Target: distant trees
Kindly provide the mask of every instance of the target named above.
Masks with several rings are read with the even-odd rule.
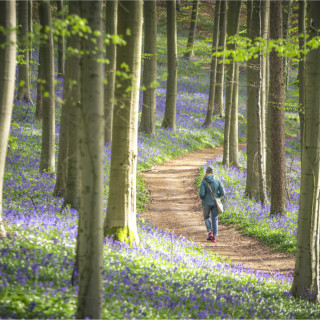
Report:
[[[117,50],[117,71],[125,74],[120,75],[115,92],[115,99],[116,103],[114,112],[112,140],[109,194],[106,218],[104,224],[104,231],[106,235],[112,235],[114,239],[131,243],[139,240],[137,231],[136,216],[136,175],[137,153],[138,111],[141,58],[142,26],[142,0],[137,1],[119,1],[118,14],[118,33],[122,35],[127,44],[126,46],[119,46]],[[174,14],[175,12],[175,1],[174,3]],[[126,31],[130,29],[130,34]]]
[[[2,218],[2,202],[3,186],[5,163],[10,128],[13,104],[15,79],[16,57],[16,0],[11,0],[9,1],[0,1],[0,25],[5,29],[0,31],[0,71],[1,69],[0,78],[0,238],[6,236]]]
[[[55,103],[54,80],[54,65],[53,46],[52,29],[50,5],[49,1],[45,0],[41,0],[39,3],[39,15],[41,27],[41,40],[40,44],[41,64],[40,66],[41,70],[41,79],[43,83],[42,102],[43,115],[42,116],[42,139],[41,148],[40,171],[44,171],[55,172]]]
[[[187,59],[193,58],[194,54],[193,50],[195,37],[197,22],[198,14],[199,0],[193,0],[192,3],[192,11],[190,25],[189,34],[186,49],[184,56]]]
[[[155,123],[156,101],[156,91],[157,69],[157,31],[156,0],[148,0],[144,2],[144,58],[143,81],[143,85],[146,89],[143,93],[143,100],[141,118],[139,130],[147,134],[155,135]]]
[[[81,17],[86,19],[89,28],[86,37],[82,37],[82,46],[83,54],[81,64],[81,102],[80,106],[81,132],[80,150],[81,164],[81,198],[79,218],[78,240],[79,244],[79,288],[76,318],[81,319],[87,318],[102,319],[102,290],[103,234],[103,179],[104,175],[103,162],[104,126],[103,103],[103,66],[101,62],[103,57],[102,50],[102,1],[79,1]]]
[[[291,288],[291,292],[294,296],[315,301],[319,301],[319,234],[320,212],[319,202],[320,190],[320,120],[320,48],[310,50],[306,57],[305,88],[305,109],[304,140],[302,144],[301,187],[300,194],[296,256],[296,260],[293,283]],[[320,1],[308,1],[310,22],[308,30],[312,38],[319,36],[320,22]]]
[[[172,129],[174,132],[176,128],[176,110],[177,88],[177,39],[176,16],[176,0],[167,0],[167,44],[168,66],[167,88],[166,91],[166,104],[164,118],[162,123],[162,127]]]

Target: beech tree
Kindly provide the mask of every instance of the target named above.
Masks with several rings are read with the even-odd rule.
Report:
[[[172,129],[174,132],[176,128],[176,110],[177,88],[177,38],[176,15],[176,0],[167,0],[167,43],[168,65],[168,72],[166,94],[166,104],[164,118],[162,123],[162,127]]]
[[[40,50],[41,58],[41,77],[43,81],[42,107],[43,111],[42,122],[42,139],[41,148],[40,167],[40,171],[44,171],[55,172],[55,104],[54,81],[54,62],[52,29],[50,5],[49,1],[45,0],[41,0],[39,3],[39,15],[41,27],[41,40],[40,44],[41,48]]]
[[[29,23],[28,16],[30,15],[29,10],[29,5],[28,1],[19,1],[18,6],[18,12],[19,34],[19,54],[22,58],[22,61],[18,65],[18,87],[17,100],[25,101],[32,103],[32,100],[30,94],[30,85],[29,62],[29,57],[30,53],[29,46]]]
[[[192,3],[192,11],[190,25],[189,34],[186,49],[186,51],[184,55],[185,58],[188,59],[192,58],[194,55],[193,49],[194,45],[195,35],[196,31],[198,14],[199,0],[193,0]]]
[[[109,194],[106,218],[104,224],[104,231],[106,235],[112,235],[115,240],[132,242],[139,241],[138,237],[136,221],[136,176],[137,154],[138,109],[141,61],[142,25],[142,0],[137,1],[119,1],[118,14],[118,33],[122,35],[127,44],[126,46],[119,46],[117,52],[117,71],[121,70],[126,72],[126,76],[119,77],[118,84],[116,88],[115,95],[116,105],[115,103],[113,130],[113,139],[111,149],[111,160]],[[125,63],[126,69],[121,68]],[[128,92],[127,87],[132,89]],[[130,33],[126,32],[130,28]]]
[[[212,122],[212,118],[214,105],[214,100],[216,84],[217,59],[217,55],[212,55],[211,61],[210,74],[209,91],[209,95],[206,115],[204,123],[204,126],[211,126]],[[218,38],[219,33],[220,15],[221,0],[216,0],[215,8],[214,21],[213,35],[212,46],[212,54],[217,52],[219,37]]]
[[[299,206],[297,244],[296,251],[296,259],[293,282],[291,289],[291,293],[295,296],[315,301],[319,301],[319,236],[320,210],[319,205],[320,183],[320,120],[320,48],[316,48],[308,52],[306,56],[305,91],[305,113],[304,140],[302,144],[301,185]],[[320,1],[308,1],[310,23],[308,29],[311,38],[319,36],[320,22]]]
[[[304,116],[304,112],[305,98],[304,94],[305,90],[304,85],[305,63],[305,57],[302,53],[299,62],[299,69],[298,73],[299,87],[299,108],[300,130],[300,135],[301,147],[304,140],[303,138]],[[299,0],[299,11],[298,26],[299,36],[300,34],[299,41],[299,49],[301,50],[305,49],[305,45],[306,41],[305,37],[306,33],[306,28],[305,24],[306,18],[306,0]]]
[[[235,83],[235,79],[236,65],[235,61],[231,61],[226,67],[226,80],[227,84],[226,95],[226,110],[225,115],[224,138],[223,159],[223,163],[229,165],[230,163],[230,152],[231,146],[237,148],[238,150],[238,146],[233,143],[231,144],[230,130],[231,126],[231,117],[232,108],[235,108],[236,104],[233,104],[233,90],[237,90]],[[229,1],[228,4],[228,10],[227,37],[237,35],[239,31],[239,19],[240,15],[241,1]],[[231,43],[227,45],[227,50],[235,50],[235,45]],[[238,119],[233,116],[232,121],[238,121]],[[235,124],[232,125],[236,126]],[[234,136],[231,137],[234,138]]]
[[[224,116],[224,101],[223,97],[224,87],[224,56],[217,56],[216,83],[214,99],[214,106],[213,115],[217,115],[221,117]],[[220,8],[219,31],[219,37],[218,52],[223,52],[225,48],[226,38],[227,14],[227,5],[228,1],[227,0],[221,1]]]
[[[60,34],[58,36],[57,47],[58,45],[58,66],[57,71],[58,75],[63,76],[64,74],[65,67],[64,60],[65,51],[64,40],[64,36]],[[64,0],[56,0],[58,14],[59,18],[63,21],[64,20],[63,1]]]
[[[156,101],[156,91],[157,69],[157,27],[156,4],[156,0],[148,0],[144,2],[144,54],[143,85],[146,89],[143,93],[143,100],[141,118],[139,129],[138,130],[147,134],[155,135],[155,123]]]
[[[79,288],[76,318],[81,319],[87,318],[94,319],[101,319],[102,313],[102,285],[103,241],[103,179],[104,175],[103,162],[104,128],[103,99],[103,66],[101,62],[103,57],[102,50],[102,1],[79,1],[81,15],[87,22],[87,32],[82,39],[82,46],[83,54],[81,64],[81,92],[80,115],[82,128],[80,145],[81,155],[81,198],[79,218],[78,243]]]
[[[270,86],[269,101],[270,107],[272,128],[271,135],[271,204],[270,213],[271,215],[277,213],[283,214],[285,210],[286,204],[285,190],[286,182],[286,167],[285,144],[285,133],[284,129],[285,119],[284,89],[283,58],[279,56],[275,50],[272,50],[270,54]],[[282,5],[281,1],[271,0],[270,5],[270,39],[274,40],[282,38]]]
[[[67,135],[67,155],[65,160],[66,170],[66,180],[65,203],[78,210],[80,207],[81,180],[80,163],[80,135],[81,129],[80,106],[80,101],[81,97],[80,90],[81,86],[80,79],[80,50],[81,48],[79,34],[70,32],[71,33],[67,40],[67,54],[66,58],[64,84],[65,84],[63,96],[64,103],[63,108],[67,108],[68,118],[66,137]],[[71,1],[69,4],[69,15],[80,15],[79,1]],[[60,135],[63,133],[60,130]]]
[[[16,57],[16,0],[12,0],[8,1],[0,1],[0,26],[5,29],[0,31],[0,71],[1,69],[0,78],[0,238],[6,236],[6,234],[3,223],[2,212],[2,201],[3,185],[5,164],[10,127],[12,113],[14,94],[15,79]]]
[[[111,38],[106,50],[106,58],[110,62],[105,66],[106,78],[106,83],[104,89],[105,94],[104,97],[104,108],[105,120],[104,141],[109,144],[112,140],[112,126],[113,120],[114,98],[115,85],[116,71],[116,45]],[[117,35],[117,22],[118,0],[106,0],[106,34],[113,35]]]

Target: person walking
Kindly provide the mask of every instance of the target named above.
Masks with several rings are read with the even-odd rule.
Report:
[[[224,188],[222,184],[213,174],[213,166],[207,166],[206,173],[201,183],[199,195],[202,200],[203,213],[204,219],[208,234],[207,240],[214,242],[216,242],[216,237],[218,234],[218,210],[216,204],[215,198],[219,198],[224,196],[225,192]],[[211,194],[210,187],[214,196],[213,198]],[[212,223],[210,222],[212,218]]]

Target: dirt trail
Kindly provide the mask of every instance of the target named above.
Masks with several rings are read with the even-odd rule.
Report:
[[[235,226],[224,225],[219,222],[219,234],[217,238],[217,242],[213,243],[206,240],[207,234],[202,214],[201,201],[196,190],[195,183],[200,167],[204,165],[206,161],[222,155],[223,150],[221,146],[214,149],[207,149],[188,154],[155,166],[150,170],[143,173],[142,176],[145,180],[148,189],[152,192],[151,199],[146,211],[142,216],[158,227],[171,230],[179,235],[181,234],[202,244],[208,249],[220,255],[231,259],[233,263],[238,264],[265,272],[270,272],[279,271],[284,274],[291,273],[294,267],[294,257],[286,254],[280,253],[256,239],[240,235],[241,231],[235,230]]]

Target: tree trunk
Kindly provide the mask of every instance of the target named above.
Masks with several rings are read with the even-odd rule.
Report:
[[[162,127],[172,129],[174,132],[176,128],[176,110],[177,88],[177,38],[176,15],[176,0],[167,0],[167,41],[168,63],[168,75],[167,79],[166,100],[166,104],[164,117]]]
[[[116,72],[116,45],[111,38],[110,42],[106,49],[106,59],[109,60],[109,64],[106,64],[106,78],[107,82],[105,86],[104,104],[105,124],[104,139],[105,143],[111,143],[112,139],[112,128],[113,120],[114,100],[115,82]],[[117,20],[118,4],[118,0],[107,0],[106,5],[106,33],[112,35],[117,35]]]
[[[235,78],[235,72],[236,64],[233,60],[231,63],[226,66],[226,83],[227,81],[226,90],[226,112],[225,116],[224,137],[223,160],[223,164],[230,165],[230,144],[231,112],[233,101],[233,88],[236,88],[234,84]],[[240,15],[241,1],[229,1],[228,4],[228,15],[227,32],[228,36],[233,36],[238,34],[239,28],[239,19]],[[227,44],[227,50],[235,50],[235,45],[233,44]]]
[[[51,28],[51,18],[50,3],[45,0],[39,2],[39,15],[40,19],[42,40],[41,47],[41,74],[44,81],[43,86],[44,89],[42,97],[43,112],[42,127],[42,139],[40,165],[40,171],[55,172],[55,107],[54,84],[54,66],[53,43]],[[47,29],[48,27],[48,31],[44,31]]]
[[[214,105],[214,101],[216,82],[217,61],[217,57],[212,55],[210,71],[209,94],[208,103],[205,121],[203,126],[211,126],[212,122],[213,109]],[[217,52],[218,44],[218,36],[219,32],[220,16],[221,0],[216,0],[215,10],[214,23],[213,35],[212,50],[212,54],[216,52]]]
[[[187,59],[191,59],[194,55],[193,49],[194,45],[195,36],[197,23],[198,13],[199,0],[193,0],[192,3],[193,4],[192,9],[191,19],[190,26],[189,35],[186,50],[184,57]]]
[[[319,301],[319,219],[320,173],[320,67],[320,47],[309,52],[306,56],[305,90],[305,115],[304,138],[305,143],[302,144],[301,186],[298,221],[298,227],[295,272],[291,292],[294,296],[312,300]],[[319,35],[320,23],[320,1],[309,1],[310,32],[310,36],[314,37]]]
[[[299,62],[299,70],[298,74],[299,84],[299,108],[300,130],[301,152],[302,156],[302,144],[304,143],[303,136],[304,119],[305,99],[304,93],[305,91],[304,85],[305,63],[305,57],[302,53]],[[305,39],[306,31],[305,21],[306,1],[304,0],[299,0],[299,14],[298,27],[300,36],[299,41],[299,49],[301,50],[305,49],[305,45],[306,41]]]
[[[261,79],[260,70],[261,68],[260,61],[257,57],[249,60],[247,68],[247,168],[246,193],[250,198],[261,200],[260,180],[259,165],[259,149],[258,138],[259,140],[258,131],[259,125],[257,121],[257,109],[261,101]],[[261,30],[259,18],[261,15],[261,5],[260,0],[256,0],[252,1],[248,1],[248,35],[252,41],[261,35]]]
[[[224,116],[223,102],[224,82],[224,56],[219,56],[221,57],[217,57],[217,65],[216,84],[214,100],[214,108],[213,115],[217,115],[221,117]],[[227,14],[227,0],[221,2],[219,26],[219,43],[218,52],[223,52],[225,48],[226,38]]]
[[[143,94],[143,101],[141,119],[139,131],[155,136],[155,126],[156,98],[156,88],[155,84],[157,79],[157,28],[156,5],[156,0],[148,0],[144,2],[144,8],[145,42],[144,49],[145,57],[144,61],[143,82],[144,87],[146,88]]]
[[[238,144],[238,93],[239,71],[239,62],[235,62],[235,71],[233,87],[232,98],[231,114],[230,119],[230,127],[229,150],[229,158],[230,164],[231,164],[236,167],[239,167]]]
[[[64,97],[65,104],[68,105],[68,133],[67,131],[68,142],[67,151],[68,149],[67,160],[67,177],[65,199],[65,203],[78,210],[80,209],[81,178],[80,165],[80,135],[81,129],[80,106],[81,93],[80,78],[80,57],[77,53],[66,57],[65,72],[65,77],[64,82],[68,84],[69,88],[66,91]],[[71,47],[79,52],[81,48],[79,35],[71,34],[67,41],[67,47]],[[80,15],[79,1],[71,1],[69,4],[69,15],[73,14]]]
[[[28,41],[29,37],[28,10],[28,1],[19,1],[18,8],[18,22],[20,26],[19,31],[19,53],[23,58],[23,63],[18,65],[19,70],[18,75],[18,87],[17,100],[28,102],[33,104],[30,94],[30,89],[29,66],[29,45]]]
[[[283,18],[283,38],[287,41],[289,40],[290,34],[291,21],[292,11],[292,6],[293,0],[283,0],[283,12],[282,10]],[[288,57],[284,57],[284,63],[283,61],[284,67],[284,76],[285,90],[288,86],[289,82],[289,61]]]
[[[270,93],[269,102],[271,105],[271,121],[272,125],[271,142],[271,203],[270,214],[272,215],[277,213],[282,214],[284,213],[286,206],[285,188],[286,184],[286,168],[285,145],[285,133],[284,129],[285,121],[284,87],[283,70],[283,58],[278,56],[274,49],[270,54]],[[270,5],[270,40],[282,39],[282,2],[275,0],[271,0]]]
[[[28,30],[30,35],[33,34],[33,7],[32,0],[27,0],[28,2]],[[29,69],[30,72],[30,64],[32,63],[33,65],[33,50],[32,37],[29,37],[28,45],[29,49],[28,55],[29,59]],[[29,83],[31,83],[31,75],[33,75],[29,72],[29,79]]]
[[[132,242],[139,242],[136,221],[136,180],[137,146],[138,108],[140,77],[141,55],[142,29],[142,0],[138,1],[119,1],[118,28],[118,32],[123,35],[127,45],[118,47],[117,56],[117,69],[121,69],[121,65],[125,62],[132,74],[131,78],[120,80],[115,93],[116,103],[115,108],[113,130],[113,137],[111,154],[110,182],[107,215],[104,224],[105,235],[112,235],[115,240]],[[126,33],[128,27],[131,31],[131,36]],[[128,94],[126,88],[131,86],[131,90]],[[126,99],[122,98],[126,95]]]
[[[103,260],[103,181],[104,174],[103,161],[104,130],[103,65],[99,62],[103,59],[102,48],[102,1],[79,1],[80,5],[81,17],[86,19],[92,32],[87,38],[82,38],[82,47],[84,54],[81,63],[81,92],[80,115],[82,124],[80,148],[81,156],[81,199],[79,219],[79,287],[76,319],[88,318],[93,319],[101,319],[102,313],[102,282]]]
[[[59,36],[58,34],[58,76],[64,76],[65,69],[64,60],[64,50],[65,52],[64,45],[64,36],[60,34]],[[58,15],[61,21],[62,20],[63,22],[64,18],[63,5],[63,0],[56,0]]]
[[[42,95],[42,90],[43,92],[42,86],[43,88],[42,79],[42,67],[41,58],[43,55],[44,54],[40,52],[44,49],[43,48],[40,44],[39,47],[39,51],[38,64],[37,87],[37,93],[36,104],[35,117],[38,121],[42,121],[43,110]]]
[[[5,164],[10,127],[12,112],[14,95],[16,60],[16,1],[13,0],[9,1],[0,1],[0,25],[3,26],[6,31],[5,33],[0,32],[0,44],[7,44],[4,46],[0,46],[0,71],[1,69],[0,78],[0,238],[6,236],[6,232],[3,224],[2,209],[3,205],[2,203],[3,185]]]

